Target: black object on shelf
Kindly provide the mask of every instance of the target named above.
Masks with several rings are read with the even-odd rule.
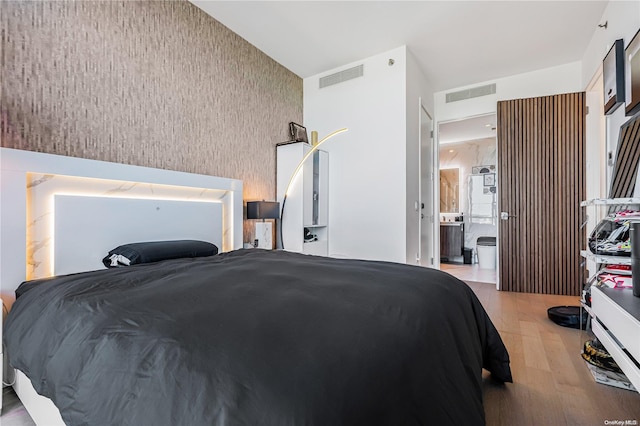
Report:
[[[303,233],[303,241],[306,242],[313,242],[318,240],[317,235],[312,233],[309,229],[310,228],[304,228]]]
[[[464,247],[463,250],[463,263],[466,264],[472,264],[472,249],[467,247]]]
[[[623,243],[629,239],[629,230],[630,222],[627,220],[623,220],[615,214],[611,214],[601,220],[593,230],[588,239],[588,245],[591,252],[595,254],[614,256],[630,256],[630,250]]]
[[[630,222],[630,238],[631,252],[632,274],[632,279],[633,295],[640,298],[640,222]]]

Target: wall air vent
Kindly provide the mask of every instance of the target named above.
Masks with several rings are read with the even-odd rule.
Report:
[[[468,89],[456,92],[446,93],[446,103],[454,102],[488,95],[495,94],[496,92],[496,83],[488,85],[481,86]]]
[[[337,84],[349,80],[363,76],[363,65],[359,65],[327,76],[319,78],[319,89],[329,86]]]

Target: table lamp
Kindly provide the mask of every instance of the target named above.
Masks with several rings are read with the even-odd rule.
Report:
[[[262,222],[256,222],[255,238],[257,242],[254,246],[258,248],[271,249],[273,248],[272,234],[272,222],[265,222],[265,219],[278,219],[279,217],[280,203],[272,201],[252,201],[247,203],[247,219],[262,219]]]

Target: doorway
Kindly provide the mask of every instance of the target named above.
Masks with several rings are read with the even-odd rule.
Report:
[[[439,151],[438,160],[440,195],[439,233],[440,237],[440,268],[462,280],[497,284],[497,267],[496,263],[498,222],[497,194],[497,170],[496,113],[491,113],[453,121],[442,122],[438,124],[438,139]]]

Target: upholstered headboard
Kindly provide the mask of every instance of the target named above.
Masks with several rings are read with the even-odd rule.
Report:
[[[197,239],[213,242],[224,252],[242,247],[242,182],[238,180],[25,151],[0,148],[0,294],[7,305],[12,303],[16,287],[25,280],[102,268],[101,260],[111,248],[130,242],[184,239]]]

